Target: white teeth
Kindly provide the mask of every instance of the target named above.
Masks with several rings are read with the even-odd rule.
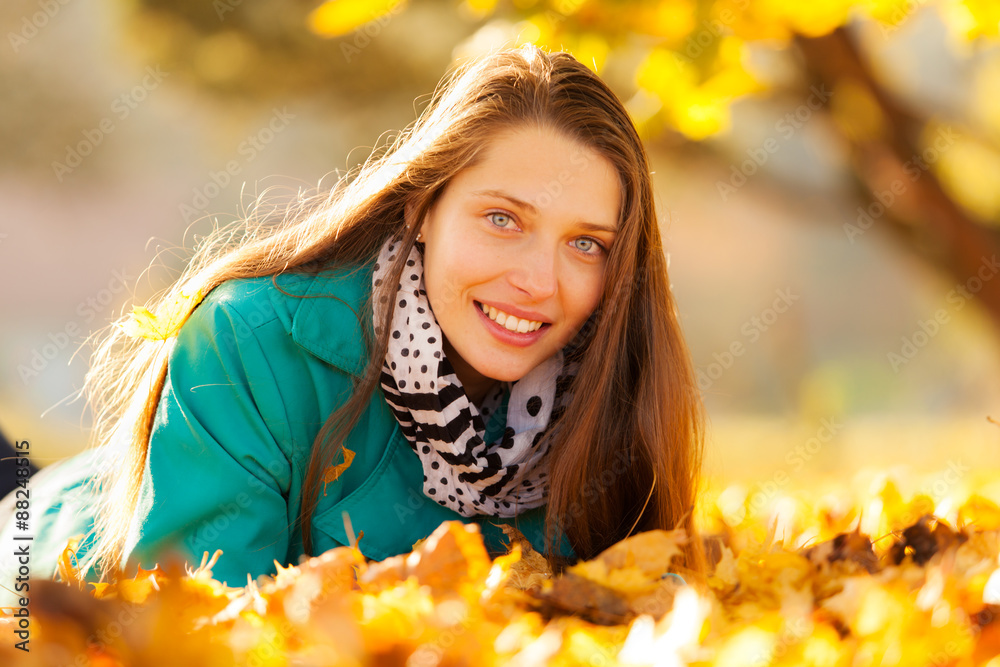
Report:
[[[481,303],[480,305],[483,312],[499,324],[511,331],[515,331],[519,333],[526,333],[534,331],[540,328],[543,324],[542,322],[534,321],[518,318]]]

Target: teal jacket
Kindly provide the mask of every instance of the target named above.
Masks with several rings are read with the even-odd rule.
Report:
[[[169,355],[168,371],[153,427],[129,559],[129,574],[134,576],[136,564],[151,569],[169,551],[177,551],[194,565],[217,548],[223,551],[212,572],[217,579],[237,587],[262,574],[275,574],[275,562],[296,565],[304,551],[298,517],[305,474],[315,438],[329,415],[348,398],[368,362],[360,326],[373,335],[371,320],[357,317],[371,288],[372,263],[352,271],[343,266],[316,275],[282,274],[276,289],[270,277],[230,280],[213,290],[186,320]],[[509,518],[487,516],[465,517],[423,495],[423,470],[378,387],[344,445],[356,454],[348,469],[327,485],[311,520],[315,555],[350,542],[343,517],[347,514],[363,555],[376,561],[408,551],[444,521],[477,522],[491,557],[507,551],[500,523],[514,524],[540,552],[544,547],[544,505]],[[40,471],[31,481],[34,541],[31,565],[33,577],[54,577],[57,558],[68,536],[85,533],[79,552],[83,557],[92,541],[94,499],[87,484],[104,449],[91,449]],[[508,394],[486,427],[486,441],[493,441],[503,433]],[[13,522],[9,518],[0,533],[3,544],[12,544]],[[0,566],[1,583],[10,586],[11,564]],[[574,555],[564,536],[559,553]]]

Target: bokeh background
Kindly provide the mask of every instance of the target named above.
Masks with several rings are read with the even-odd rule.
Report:
[[[707,478],[739,507],[750,494],[765,500],[819,478],[835,481],[891,469],[910,479],[947,480],[949,495],[976,473],[1000,469],[1000,394],[1000,46],[1000,9],[988,0],[856,1],[717,0],[508,0],[312,1],[6,0],[0,6],[0,352],[0,428],[11,439],[30,439],[36,464],[45,466],[86,447],[91,416],[80,393],[94,337],[115,318],[165,288],[212,225],[233,221],[263,192],[277,201],[301,188],[327,187],[422,110],[439,79],[457,62],[500,46],[529,42],[570,52],[601,75],[626,102],[650,152],[672,283],[709,412]]]

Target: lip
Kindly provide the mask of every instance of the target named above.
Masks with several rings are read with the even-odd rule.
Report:
[[[533,344],[544,335],[547,330],[551,327],[551,323],[546,323],[541,327],[533,332],[519,333],[509,330],[501,326],[484,313],[481,307],[475,302],[473,302],[473,307],[483,322],[485,327],[499,340],[504,343],[520,347],[526,347]]]
[[[496,302],[479,302],[505,313],[519,317],[517,318],[542,322],[544,324],[552,324],[543,314],[532,311],[526,311],[507,304]]]

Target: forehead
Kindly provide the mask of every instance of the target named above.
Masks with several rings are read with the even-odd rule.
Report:
[[[525,126],[500,132],[485,146],[479,162],[457,174],[449,185],[454,194],[469,198],[491,197],[474,193],[503,192],[532,205],[534,214],[570,215],[593,222],[615,226],[618,219],[621,195],[620,179],[616,169],[609,160],[590,147],[563,134],[545,127]]]

